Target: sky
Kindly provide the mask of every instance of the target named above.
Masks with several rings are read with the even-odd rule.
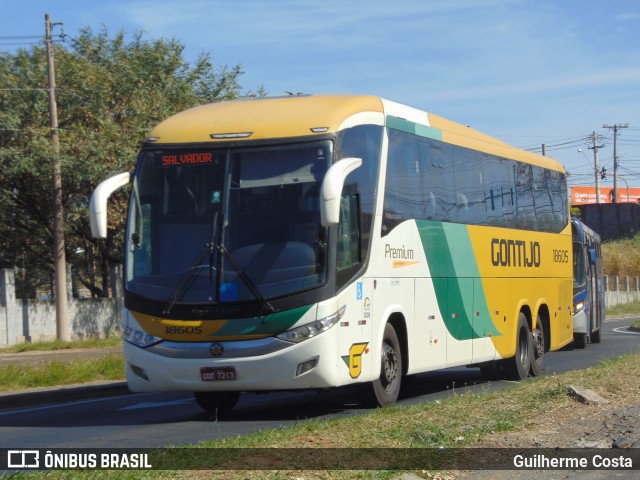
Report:
[[[141,31],[147,39],[176,39],[185,46],[184,58],[193,62],[201,52],[209,52],[216,66],[242,65],[244,73],[239,81],[246,92],[262,87],[271,95],[283,95],[287,92],[371,94],[417,107],[472,127],[521,148],[540,150],[545,143],[547,154],[562,162],[570,173],[571,185],[595,185],[592,132],[599,134],[599,161],[609,174],[603,185],[612,185],[613,161],[613,129],[602,126],[628,125],[618,130],[619,177],[630,186],[640,187],[640,3],[636,0],[167,0],[113,0],[96,2],[85,0],[0,0],[0,52],[12,53],[18,48],[28,48],[44,30],[44,14],[50,14],[53,22],[62,22],[65,34],[75,37],[82,26],[115,34],[123,30],[128,38]]]

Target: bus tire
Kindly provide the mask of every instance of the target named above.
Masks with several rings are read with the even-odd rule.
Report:
[[[526,317],[524,313],[520,311],[516,332],[516,351],[514,357],[505,359],[504,367],[506,378],[513,380],[524,380],[529,374],[531,359],[530,354],[532,350],[531,344],[532,342],[532,337],[528,326]]]
[[[402,363],[402,354],[399,341],[394,327],[388,322],[385,327],[381,352],[381,366],[380,377],[374,381],[357,385],[357,393],[361,403],[367,407],[384,407],[389,406],[395,403],[399,395],[402,377],[403,368]]]
[[[218,415],[227,413],[233,409],[240,397],[241,392],[195,392],[193,393],[197,403],[201,408],[209,413]]]
[[[576,333],[578,334],[574,334],[574,345],[576,349],[585,349],[587,344],[587,338],[586,334],[580,333]]]
[[[530,368],[529,372],[531,376],[538,376],[542,373],[545,350],[545,333],[543,319],[538,315],[536,325],[536,329],[532,334],[530,360]]]

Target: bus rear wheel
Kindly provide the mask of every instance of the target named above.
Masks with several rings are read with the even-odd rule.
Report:
[[[542,373],[545,350],[545,335],[544,324],[541,317],[537,316],[536,329],[532,335],[532,341],[531,343],[532,347],[530,357],[530,376],[538,376]]]
[[[528,377],[531,365],[532,339],[527,322],[526,316],[520,311],[516,333],[516,349],[515,356],[504,360],[504,370],[507,378],[514,380],[522,380]]]
[[[194,392],[194,396],[198,405],[204,410],[210,413],[219,415],[227,413],[233,409],[240,397],[241,392]]]
[[[402,364],[402,356],[399,341],[394,327],[388,322],[385,327],[381,353],[381,370],[380,377],[373,382],[357,385],[357,391],[358,397],[363,405],[369,407],[384,407],[394,404],[398,397],[400,389],[403,369]]]

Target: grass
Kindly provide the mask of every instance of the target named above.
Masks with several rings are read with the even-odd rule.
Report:
[[[372,410],[360,415],[326,421],[314,420],[301,422],[291,427],[261,431],[247,435],[200,443],[199,448],[219,449],[219,456],[229,459],[229,470],[207,471],[206,467],[218,452],[174,449],[164,450],[154,457],[154,464],[169,470],[141,472],[83,472],[82,478],[95,479],[110,478],[170,478],[195,480],[215,477],[221,479],[303,479],[307,480],[368,479],[386,480],[399,477],[402,472],[386,470],[373,471],[335,470],[304,470],[315,459],[320,462],[327,455],[335,455],[335,462],[362,453],[353,448],[413,449],[473,447],[480,446],[483,439],[497,432],[520,430],[530,432],[529,438],[535,438],[535,412],[561,419],[591,415],[594,407],[578,403],[569,396],[566,387],[570,384],[592,389],[612,402],[640,402],[640,352],[604,361],[596,367],[555,376],[538,377],[494,393],[476,394],[458,390],[442,401]],[[237,470],[242,467],[268,464],[279,454],[284,456],[287,465],[297,467],[301,470]],[[78,477],[79,472],[52,471],[45,475],[49,479],[70,479]],[[270,448],[262,459],[255,451],[225,450],[229,448],[238,449]],[[433,476],[433,472],[415,471],[422,478]],[[202,470],[192,470],[198,464]]]
[[[59,340],[47,342],[43,342],[23,343],[14,345],[1,349],[0,353],[17,353],[33,351],[47,351],[62,350],[84,348],[99,348],[110,347],[120,345],[122,339],[118,336],[114,336],[103,339],[91,339],[72,341],[68,342]]]
[[[26,365],[9,365],[0,367],[0,391],[11,391],[31,388],[73,384],[97,381],[120,380],[124,379],[124,365],[122,355],[108,355],[100,358],[89,360],[76,360],[69,362],[56,361]]]
[[[640,234],[637,234],[633,237],[602,242],[602,250],[604,274],[612,277],[617,276],[622,277],[627,276],[632,277],[640,275]]]
[[[636,316],[640,315],[640,302],[634,302],[626,304],[620,304],[606,310],[606,318],[618,317],[631,316]]]
[[[93,382],[98,381],[124,380],[124,365],[122,355],[112,354],[96,359],[80,359],[69,361],[35,362],[27,365],[21,364],[0,366],[0,391],[12,391],[30,388],[45,387]],[[25,343],[3,348],[0,353],[20,353],[77,349],[90,348],[107,348],[120,345],[121,340],[118,336],[104,339],[92,339],[67,342],[61,341]]]

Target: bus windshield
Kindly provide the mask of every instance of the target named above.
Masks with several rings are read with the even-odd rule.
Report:
[[[319,204],[320,184],[331,161],[332,145],[330,140],[259,148],[225,149],[182,148],[145,150],[140,156],[133,186],[127,236],[126,276],[125,287],[130,293],[165,302],[167,312],[176,303],[213,303],[260,300],[282,296],[322,285],[326,277],[326,233],[320,225]]]

